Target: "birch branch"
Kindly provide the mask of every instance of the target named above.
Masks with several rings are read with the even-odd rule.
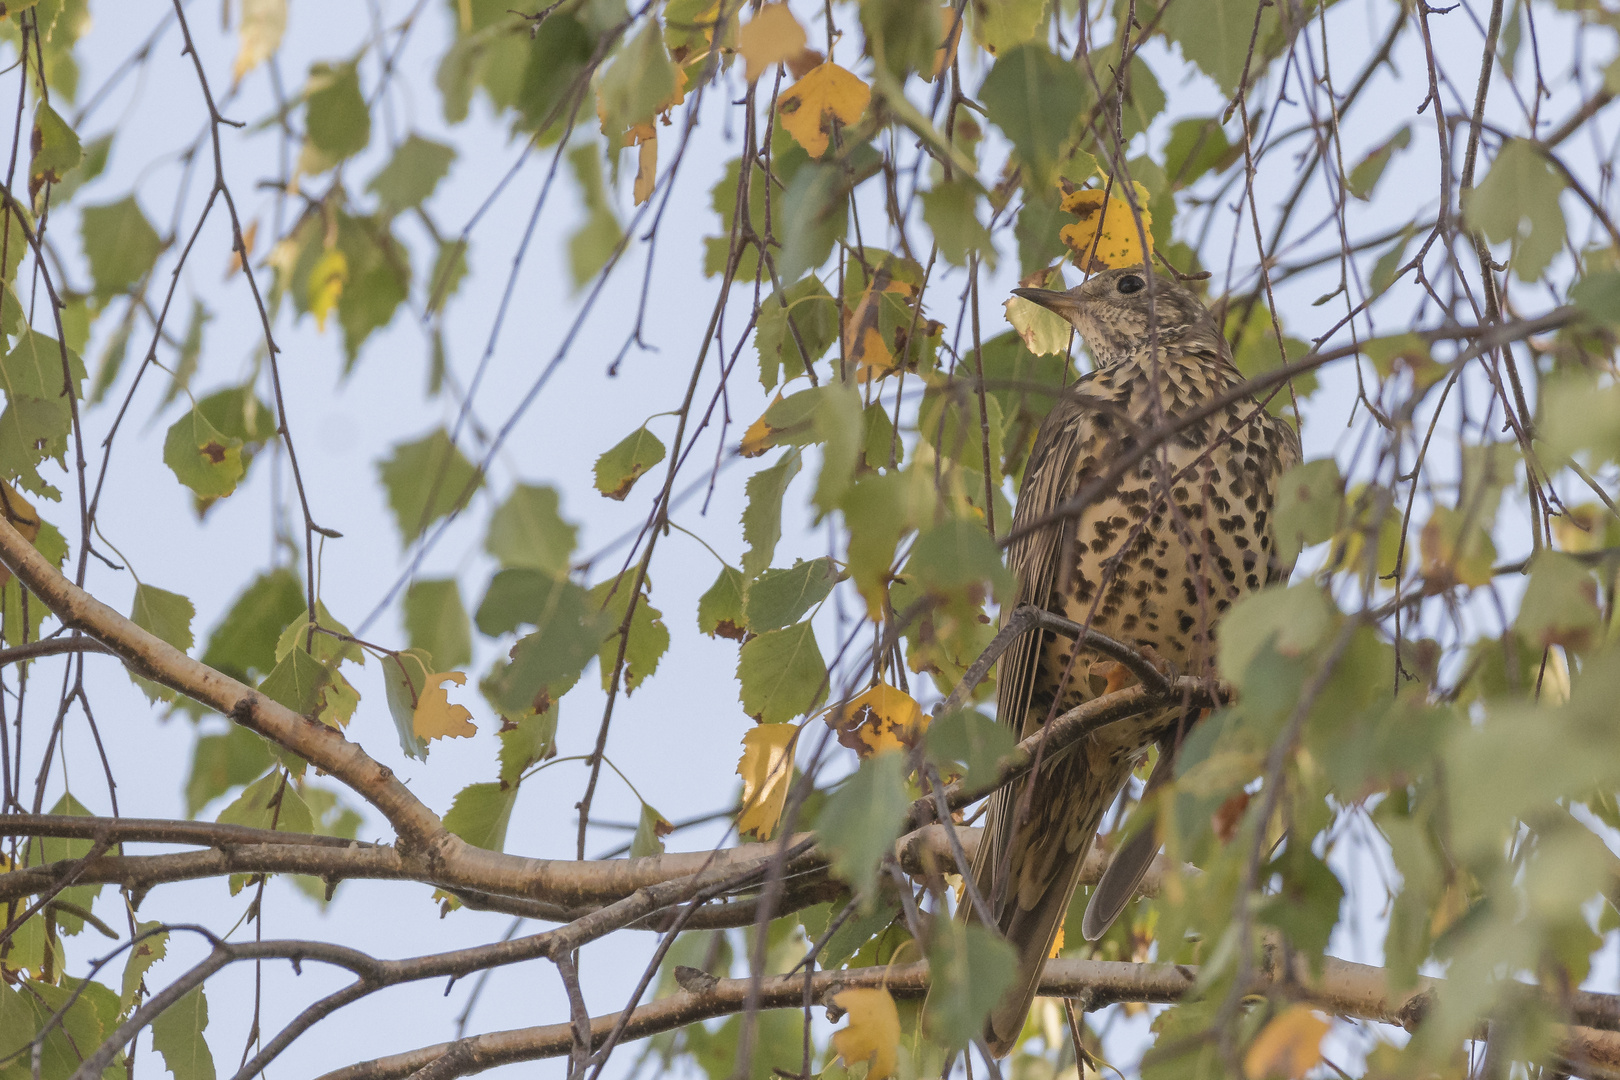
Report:
[[[1281,992],[1338,1015],[1416,1029],[1434,996],[1444,992],[1445,980],[1425,978],[1405,993],[1390,993],[1383,969],[1329,958],[1320,978],[1311,977],[1302,965],[1285,978],[1274,968],[1256,975],[1250,993]],[[320,1080],[400,1080],[440,1062],[454,1066],[434,1075],[461,1076],[500,1065],[568,1055],[573,1044],[572,1024],[563,1023],[488,1033],[360,1063],[325,1074]],[[1189,966],[1072,959],[1047,961],[1040,985],[1040,995],[1067,998],[1088,997],[1091,1009],[1124,1002],[1175,1003],[1195,987],[1199,969]],[[1549,1006],[1576,1022],[1562,1033],[1561,1058],[1582,1062],[1584,1075],[1620,1075],[1620,996],[1577,991],[1566,999],[1559,993],[1548,997]],[[635,1009],[620,1039],[637,1039],[743,1010],[753,979],[721,979],[704,988],[683,991]],[[843,989],[885,987],[897,998],[919,999],[927,992],[928,964],[914,964],[816,973],[810,977],[812,1002],[821,1004]],[[806,979],[801,974],[764,977],[757,990],[760,1009],[803,1009]],[[590,1019],[593,1046],[600,1043],[620,1019],[617,1013]],[[1540,989],[1525,984],[1519,994],[1539,995]],[[1586,1067],[1590,1063],[1604,1068],[1603,1074]]]

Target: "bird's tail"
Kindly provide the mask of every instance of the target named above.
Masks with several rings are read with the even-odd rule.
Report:
[[[1007,905],[1000,921],[1002,932],[1016,951],[1017,965],[1014,983],[989,1014],[984,1038],[992,1055],[999,1057],[1011,1052],[1017,1042],[1033,1003],[1045,963],[1052,951],[1065,920],[1090,845],[1090,840],[1073,852],[1065,852],[1052,868],[1054,872],[1045,891],[1033,907],[1026,908],[1015,901]]]
[[[994,918],[994,927],[1014,948],[1017,960],[1015,981],[990,1013],[983,1036],[987,1049],[997,1057],[1007,1054],[1017,1042],[1034,999],[1044,967],[1064,922],[1101,817],[1130,772],[1130,760],[1101,759],[1078,748],[1043,767],[1024,815],[1018,814],[1024,791],[1018,783],[995,793],[985,833],[973,862],[973,881]],[[981,921],[970,899],[964,896],[957,909],[959,918],[972,924]]]

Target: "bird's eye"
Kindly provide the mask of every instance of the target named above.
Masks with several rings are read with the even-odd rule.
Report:
[[[1128,295],[1141,291],[1145,286],[1145,282],[1141,277],[1134,275],[1127,275],[1120,278],[1115,286],[1119,293]]]

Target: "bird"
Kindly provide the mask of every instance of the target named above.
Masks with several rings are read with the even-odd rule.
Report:
[[[1007,553],[1017,584],[1015,601],[1002,607],[1002,624],[1024,603],[1041,608],[1132,646],[1172,674],[1212,675],[1218,619],[1237,600],[1290,573],[1275,557],[1272,516],[1279,479],[1301,457],[1297,430],[1242,393],[1204,416],[1193,415],[1245,381],[1213,316],[1190,288],[1139,265],[1106,270],[1065,291],[1019,287],[1013,293],[1058,314],[1080,333],[1095,367],[1064,391],[1038,430],[1018,495]],[[1179,707],[1161,707],[1106,727],[1041,761],[1037,771],[992,795],[985,832],[972,865],[974,885],[1017,956],[1016,980],[988,1016],[984,1045],[998,1057],[1010,1051],[1018,1039],[1103,816],[1153,746],[1161,751],[1147,790],[1169,781],[1175,750],[1190,721]],[[997,671],[997,718],[1023,740],[1061,713],[1129,681],[1122,668],[1062,635],[1037,629],[1023,635],[1000,658]],[[1099,939],[1130,899],[1160,845],[1152,825],[1139,830],[1116,851],[1081,921],[1085,938]],[[1153,432],[1174,428],[1171,434],[1081,506],[1069,506]],[[973,903],[961,903],[961,918],[977,921]]]

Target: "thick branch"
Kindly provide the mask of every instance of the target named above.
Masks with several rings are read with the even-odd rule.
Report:
[[[1327,957],[1321,978],[1312,978],[1302,966],[1283,981],[1273,970],[1258,974],[1250,992],[1263,993],[1272,988],[1301,998],[1337,1015],[1413,1028],[1420,1022],[1434,993],[1443,992],[1444,980],[1420,979],[1416,987],[1399,994],[1389,992],[1382,969]],[[572,1045],[571,1024],[564,1023],[484,1034],[361,1063],[326,1074],[321,1080],[396,1080],[453,1055],[455,1068],[444,1075],[465,1075],[503,1064],[567,1055]],[[1087,997],[1092,1008],[1123,1002],[1172,1003],[1181,1000],[1197,983],[1198,969],[1181,965],[1060,959],[1047,962],[1038,992],[1045,996]],[[744,1009],[753,979],[723,979],[701,990],[681,992],[634,1010],[621,1039],[638,1039]],[[1567,999],[1549,999],[1549,1006],[1583,1026],[1568,1030],[1564,1054],[1610,1066],[1620,1066],[1620,997],[1578,992]],[[921,998],[927,990],[928,964],[915,964],[815,973],[811,978],[811,999],[819,1004],[841,989],[885,987],[898,998]],[[805,1001],[805,978],[801,974],[765,977],[756,989],[759,1008],[801,1009]],[[600,1044],[620,1018],[617,1014],[591,1018],[593,1044]],[[1537,994],[1539,989],[1525,985],[1523,994]]]
[[[169,825],[247,834],[257,842],[220,843],[208,850],[144,856],[103,856],[87,860],[64,860],[0,874],[0,903],[50,891],[70,871],[76,884],[115,884],[139,895],[160,884],[237,874],[300,873],[333,881],[356,879],[412,881],[435,887],[454,888],[445,882],[416,878],[393,847],[235,827],[178,822],[116,822],[112,819],[71,818],[66,821],[146,826],[115,831],[151,836]],[[601,910],[601,904],[571,908],[538,901],[460,889],[457,894],[467,906],[560,923],[572,922]],[[903,836],[896,844],[896,856],[905,871],[916,875],[953,861],[945,828],[934,823]],[[790,880],[775,909],[781,915],[843,895],[846,888],[817,869]],[[707,903],[687,923],[689,930],[750,926],[757,917],[756,897]],[[0,834],[95,836],[99,830],[53,828],[61,819],[40,815],[33,829],[4,828]],[[1107,853],[1094,849],[1082,870],[1082,884],[1094,884],[1106,863]],[[1156,861],[1140,888],[1144,895],[1156,895],[1166,865]],[[970,859],[978,844],[981,829],[957,827],[957,835]],[[663,930],[668,919],[658,911],[629,924],[629,928]],[[15,818],[0,818],[0,825],[11,825]],[[757,857],[757,848],[739,849]]]

